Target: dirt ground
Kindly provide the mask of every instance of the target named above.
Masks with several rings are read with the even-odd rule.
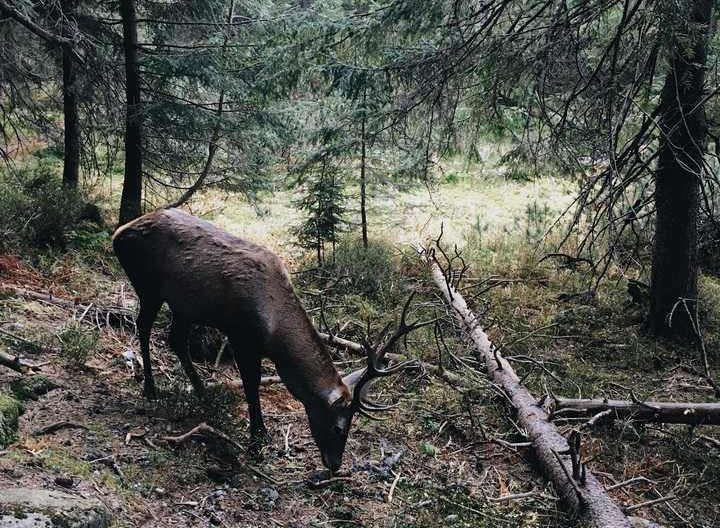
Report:
[[[478,439],[479,431],[467,430],[470,414],[484,415],[484,428],[491,427],[486,418],[503,421],[493,402],[476,395],[465,405],[465,395],[420,372],[405,377],[385,392],[401,404],[385,421],[372,422],[360,417],[353,426],[343,463],[350,476],[321,489],[314,489],[309,482],[322,476],[319,455],[310,435],[303,406],[292,398],[281,384],[262,387],[263,410],[273,439],[258,462],[212,435],[199,435],[179,444],[162,439],[185,432],[204,420],[244,445],[248,434],[243,392],[221,389],[212,391],[208,401],[199,401],[186,387],[184,377],[162,339],[162,330],[155,331],[153,361],[156,380],[162,388],[158,402],[146,402],[141,396],[141,385],[122,354],[136,346],[132,328],[100,327],[99,347],[81,366],[72,365],[47,335],[56,333],[79,313],[40,302],[7,295],[0,302],[4,330],[40,344],[40,349],[23,348],[24,359],[42,365],[42,374],[60,386],[35,400],[25,400],[16,442],[0,453],[0,487],[19,486],[54,488],[100,499],[115,514],[117,526],[283,526],[292,527],[345,525],[368,526],[543,526],[562,522],[551,493],[521,460],[526,453]],[[39,276],[15,259],[5,259],[3,282],[48,291],[53,279]],[[207,380],[237,379],[234,367],[200,364],[200,369]],[[519,501],[491,503],[487,498],[538,489],[537,497]],[[0,382],[3,392],[21,375],[2,368]],[[43,433],[42,428],[66,422],[60,429]],[[26,344],[7,341],[16,350]],[[106,283],[118,292],[119,285]]]

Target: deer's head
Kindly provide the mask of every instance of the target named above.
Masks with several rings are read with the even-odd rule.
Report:
[[[342,378],[334,389],[329,392],[323,405],[306,406],[311,432],[320,451],[322,460],[325,466],[334,472],[340,468],[351,424],[355,415],[360,414],[374,420],[380,419],[373,413],[386,411],[396,406],[381,404],[368,399],[368,391],[374,381],[403,371],[416,365],[414,360],[403,361],[391,366],[384,367],[386,355],[404,336],[416,329],[434,322],[430,321],[406,324],[406,315],[413,296],[411,295],[404,307],[399,326],[388,340],[384,339],[392,325],[387,325],[377,340],[377,344],[372,344],[366,339],[363,344],[368,364],[364,368],[351,372]]]

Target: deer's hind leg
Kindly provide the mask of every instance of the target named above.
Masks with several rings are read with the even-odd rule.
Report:
[[[136,324],[140,346],[141,355],[143,363],[143,390],[144,396],[148,399],[154,399],[156,394],[151,365],[149,345],[152,327],[162,303],[154,298],[141,297],[139,301],[140,307],[136,320]]]
[[[196,393],[201,396],[205,396],[205,389],[203,383],[193,365],[188,349],[188,338],[190,327],[190,323],[173,311],[173,318],[169,338],[170,345],[172,349],[178,357],[184,370],[190,381]]]

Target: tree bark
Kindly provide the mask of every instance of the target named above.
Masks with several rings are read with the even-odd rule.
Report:
[[[636,421],[698,425],[720,425],[720,403],[685,403],[648,401],[644,402],[634,401],[595,399],[567,399],[558,397],[553,401],[554,411],[567,410],[575,411],[579,414],[594,415],[606,411],[611,411],[611,416],[618,418],[630,418]]]
[[[366,110],[365,106],[366,100],[366,93],[364,90],[363,95],[363,101],[361,125],[361,149],[360,172],[360,204],[361,224],[363,245],[366,250],[368,247],[368,231],[366,209]]]
[[[119,216],[119,223],[124,224],[141,215],[142,211],[141,201],[142,197],[142,118],[140,104],[140,81],[138,68],[137,45],[137,29],[135,5],[134,0],[120,0],[120,11],[123,29],[123,45],[125,60],[126,86],[126,115],[125,140],[125,158],[124,177]]]
[[[456,318],[465,329],[468,340],[474,345],[478,360],[486,365],[487,374],[491,381],[502,388],[516,410],[519,424],[525,430],[531,443],[539,466],[554,486],[565,507],[572,513],[585,516],[593,526],[607,528],[631,528],[631,522],[623,512],[609,497],[600,483],[589,470],[579,471],[580,463],[574,465],[571,461],[580,459],[580,452],[572,456],[569,444],[551,422],[548,414],[523,385],[511,366],[493,346],[487,335],[478,324],[478,320],[459,293],[449,284],[437,263],[426,253],[432,276]]]
[[[693,25],[693,33],[688,40],[678,38],[674,45],[670,66],[661,95],[660,106],[661,111],[658,167],[655,176],[655,191],[656,221],[650,294],[651,300],[647,323],[649,330],[658,336],[693,336],[697,303],[698,237],[697,226],[699,206],[700,179],[703,171],[703,160],[707,127],[703,102],[707,53],[707,48],[713,4],[712,0],[699,0],[691,3],[690,21]]]
[[[62,54],[63,86],[64,137],[64,152],[63,185],[72,189],[78,189],[81,149],[81,133],[79,117],[79,104],[77,80],[77,68],[72,49],[68,47],[63,47]],[[66,2],[63,7],[69,6],[70,2]]]

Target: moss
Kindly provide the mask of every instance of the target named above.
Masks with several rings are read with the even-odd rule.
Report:
[[[0,394],[0,449],[4,448],[15,440],[18,426],[18,418],[23,411],[21,403],[17,400],[7,395]]]
[[[61,344],[61,355],[66,366],[73,368],[82,368],[88,358],[96,354],[98,350],[100,335],[98,331],[84,327],[81,323],[73,321],[65,325],[57,337]]]
[[[58,387],[57,383],[42,375],[32,375],[32,376],[21,378],[11,383],[11,388],[16,398],[22,401],[30,400],[36,400],[43,395]]]
[[[87,461],[78,459],[70,453],[61,449],[55,448],[47,448],[42,453],[38,459],[43,466],[52,470],[83,478],[89,478],[95,469],[91,463]]]

